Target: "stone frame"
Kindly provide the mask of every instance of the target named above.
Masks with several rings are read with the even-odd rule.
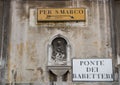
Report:
[[[48,51],[47,53],[48,55],[48,66],[51,66],[56,65],[54,66],[59,65],[63,65],[70,66],[71,62],[70,59],[71,61],[70,57],[71,59],[71,46],[67,38],[59,34],[57,35],[51,39],[50,43],[48,45],[48,49],[47,47]],[[52,41],[57,38],[59,38],[60,37],[66,40],[67,44],[66,47],[66,51],[67,55],[66,53],[67,57],[67,60],[64,62],[57,64],[55,64],[55,63],[51,58],[53,50],[52,49]]]

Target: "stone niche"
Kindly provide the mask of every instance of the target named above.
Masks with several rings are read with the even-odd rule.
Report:
[[[61,35],[57,35],[54,39],[53,38],[51,42],[48,46],[48,68],[47,66],[49,73],[51,83],[52,82],[58,82],[67,81],[67,79],[68,73],[71,67],[70,66],[70,54],[71,48],[70,44],[66,38],[65,38]]]

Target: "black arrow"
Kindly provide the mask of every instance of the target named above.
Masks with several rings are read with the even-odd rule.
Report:
[[[60,16],[64,17],[62,16],[66,17],[66,16],[71,18],[74,19],[74,16],[66,15],[47,15],[47,18],[54,17],[62,17]]]

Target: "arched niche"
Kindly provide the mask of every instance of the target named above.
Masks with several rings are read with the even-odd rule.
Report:
[[[49,66],[53,66],[54,65],[55,66],[60,65],[64,66],[65,65],[70,65],[70,60],[71,50],[71,46],[67,38],[61,35],[58,35],[56,36],[52,39],[51,40],[49,44],[48,45],[48,64]]]
[[[51,46],[52,44],[52,57],[51,55],[52,60],[54,60],[56,62],[62,61],[66,61],[67,59],[67,51],[66,53],[67,49],[67,43],[65,39],[61,37],[58,37],[53,40]]]

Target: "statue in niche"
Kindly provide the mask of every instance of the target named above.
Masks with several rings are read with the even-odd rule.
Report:
[[[54,39],[52,43],[52,48],[53,50],[52,55],[52,59],[56,61],[65,61],[66,59],[66,47],[67,43],[65,39],[59,37],[59,38]]]

